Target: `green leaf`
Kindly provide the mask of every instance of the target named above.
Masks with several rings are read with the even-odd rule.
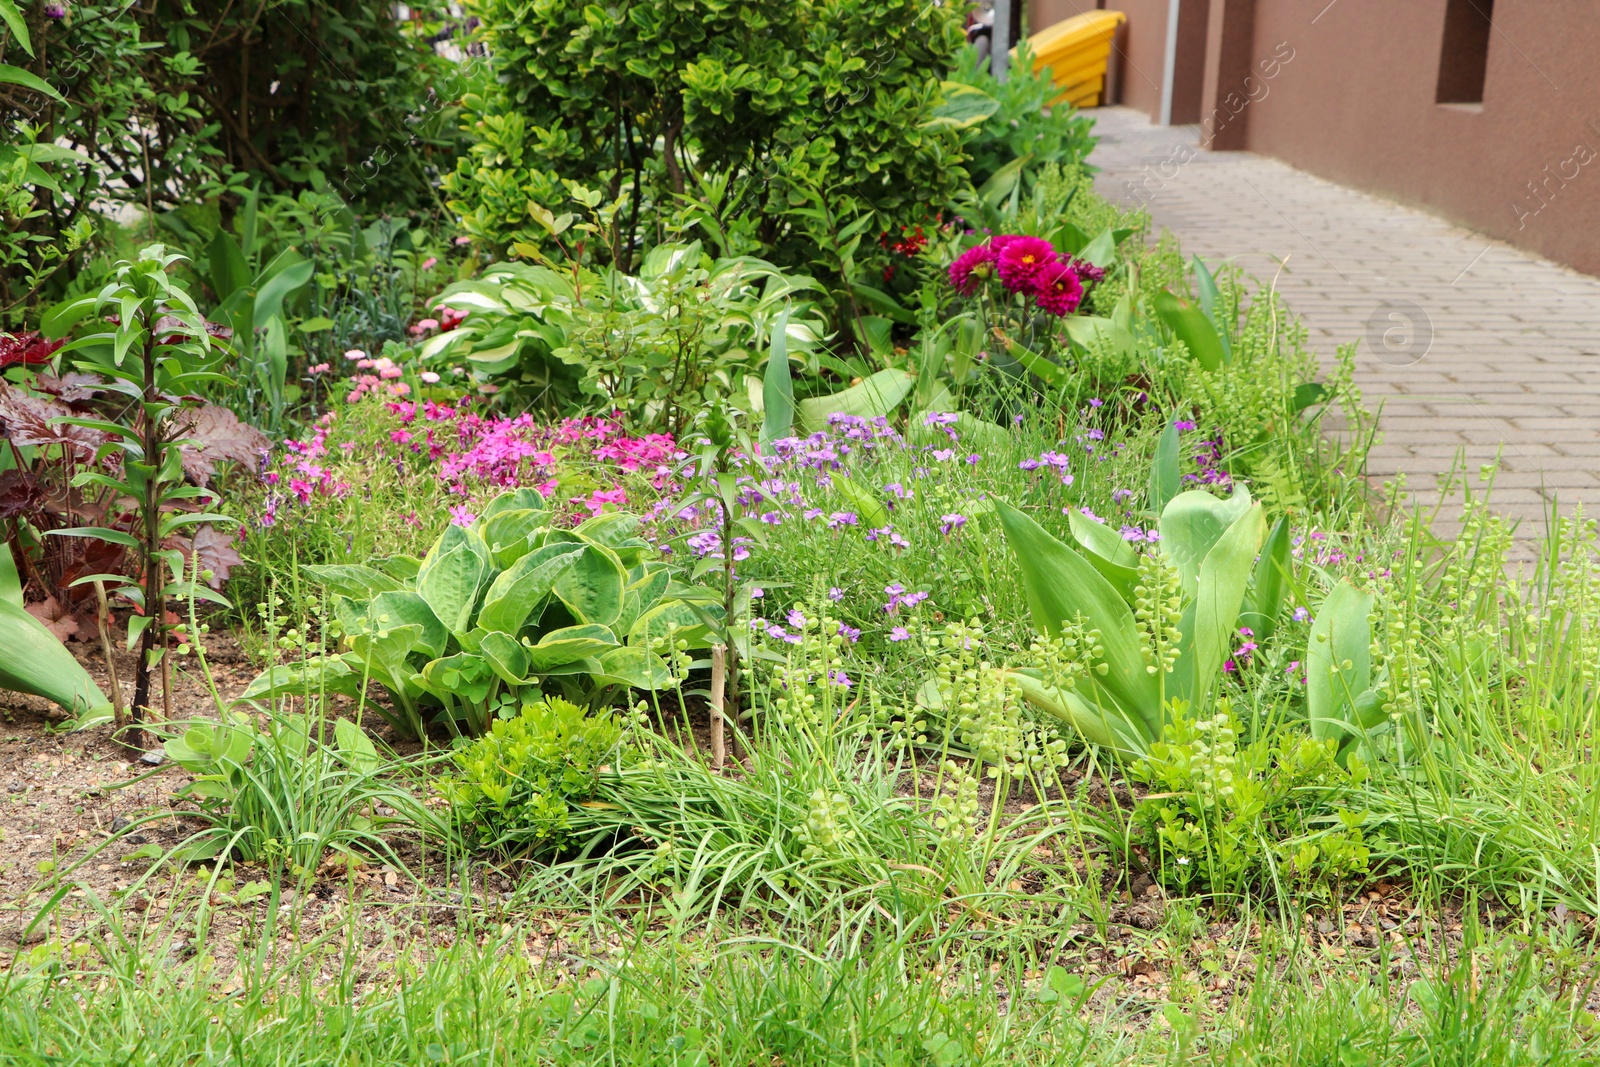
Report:
[[[1130,607],[1111,584],[1077,552],[1047,533],[1035,521],[1005,502],[995,501],[1006,538],[1018,562],[1033,621],[1044,634],[1059,635],[1063,624],[1081,613],[1089,625],[1100,630],[1108,672],[1092,684],[1104,690],[1119,711],[1137,716],[1141,729],[1151,740],[1159,737],[1161,722],[1155,679],[1146,672],[1141,642]]]
[[[1189,676],[1185,694],[1198,714],[1236,639],[1237,621],[1256,555],[1265,534],[1265,518],[1260,504],[1256,504],[1225,530],[1203,559],[1193,606],[1193,634],[1184,634],[1179,660],[1173,674],[1183,672]]]
[[[42,697],[78,714],[81,720],[87,715],[98,716],[109,703],[91,677],[49,630],[10,597],[0,597],[0,675],[0,688]]]
[[[470,629],[478,595],[489,576],[491,567],[487,549],[477,532],[453,525],[448,527],[427,555],[418,573],[417,590],[434,614],[453,633],[463,633]]]
[[[1174,497],[1162,511],[1159,523],[1162,550],[1178,569],[1186,599],[1192,599],[1196,594],[1201,567],[1207,555],[1226,530],[1250,509],[1252,502],[1247,488],[1240,483],[1229,498],[1221,499],[1204,490],[1191,490]]]
[[[617,621],[621,611],[623,594],[627,584],[627,573],[615,553],[596,545],[585,545],[571,566],[561,571],[553,584],[553,592],[580,622],[608,625]]]
[[[30,72],[8,64],[0,64],[0,83],[14,84],[42,94],[62,104],[66,103],[65,98],[46,82]]]
[[[243,252],[234,238],[225,230],[219,229],[211,241],[208,251],[211,285],[219,301],[226,301],[237,292],[249,286],[253,280]]]
[[[1327,388],[1323,383],[1313,382],[1304,382],[1295,387],[1291,403],[1291,409],[1293,413],[1298,414],[1310,407],[1320,402],[1327,393]]]
[[[924,128],[948,128],[963,130],[981,124],[997,112],[1001,106],[1000,101],[980,88],[960,82],[942,81],[940,88],[940,99],[930,111],[930,118],[921,123]]]
[[[504,510],[492,515],[478,517],[477,526],[489,550],[494,566],[503,570],[510,567],[532,550],[540,532],[550,524],[551,514],[547,510],[524,509]]]
[[[1178,495],[1181,488],[1180,455],[1180,433],[1175,422],[1171,422],[1163,431],[1158,441],[1152,463],[1148,496],[1148,507],[1152,513],[1159,516],[1173,498]]]
[[[376,773],[382,767],[382,761],[371,741],[360,727],[351,720],[340,718],[335,721],[335,741],[338,752],[353,769],[362,774],[369,775]]]
[[[1254,571],[1249,602],[1239,618],[1240,626],[1251,628],[1255,642],[1264,645],[1273,635],[1292,581],[1291,539],[1288,518],[1284,516],[1275,524],[1262,549]]]
[[[380,593],[400,589],[402,585],[388,575],[369,566],[354,564],[309,565],[301,566],[302,572],[334,593],[356,600],[367,600]]]
[[[1169,291],[1164,291],[1156,296],[1154,303],[1157,316],[1185,346],[1189,355],[1208,372],[1217,372],[1226,363],[1226,354],[1216,329],[1202,311]]]
[[[606,626],[595,624],[585,624],[553,630],[544,635],[538,643],[528,648],[527,653],[532,671],[536,673],[548,673],[553,670],[605,652],[618,646],[614,633]]]
[[[790,435],[795,415],[795,402],[787,352],[787,325],[790,313],[787,306],[779,315],[772,328],[767,365],[763,378],[763,421],[760,440],[763,445]]]
[[[1231,341],[1229,327],[1221,320],[1222,308],[1220,293],[1213,275],[1201,258],[1196,254],[1192,260],[1201,310],[1215,328],[1222,344],[1224,364],[1231,361]]]
[[[585,550],[584,546],[567,542],[546,545],[522,557],[508,569],[496,577],[485,596],[484,603],[477,620],[479,627],[517,635],[528,620],[550,595],[559,576],[574,565]]]
[[[1079,251],[1074,257],[1102,269],[1109,267],[1115,259],[1117,241],[1113,229],[1107,229],[1099,234]]]
[[[1307,711],[1312,736],[1321,739],[1333,738],[1345,746],[1360,735],[1355,703],[1370,687],[1370,659],[1372,594],[1358,591],[1348,580],[1341,580],[1324,600],[1312,624],[1306,657]]]
[[[1005,343],[1007,352],[1030,372],[1047,382],[1055,385],[1068,377],[1067,369],[1054,363],[1014,340],[1007,339]]]
[[[594,680],[602,684],[620,684],[643,690],[660,690],[670,688],[675,680],[663,659],[645,649],[619,646],[602,653],[598,658],[600,669]]]
[[[11,546],[7,544],[0,547],[0,600],[5,600],[20,608],[25,607],[22,585]]]
[[[448,643],[449,635],[444,624],[419,594],[409,590],[400,589],[378,593],[366,608],[364,630],[382,631],[398,627],[416,627],[412,651],[423,651],[431,657],[442,655]]]
[[[1132,602],[1137,581],[1138,552],[1114,530],[1104,523],[1094,521],[1074,509],[1068,513],[1069,528],[1074,538],[1085,550],[1085,557],[1126,601]]]
[[[888,293],[867,284],[857,282],[851,284],[852,292],[875,311],[879,315],[896,322],[908,325],[915,325],[917,321],[916,315]],[[884,345],[873,346],[882,350]]]
[[[528,684],[530,658],[526,649],[511,635],[498,631],[483,633],[478,643],[478,651],[493,672],[511,686],[522,686]]]
[[[13,0],[0,0],[0,18],[27,54],[33,56],[34,52],[26,21]]]
[[[859,384],[829,396],[807,399],[799,402],[798,409],[801,424],[808,430],[824,429],[831,414],[845,414],[864,417],[888,415],[895,410],[915,386],[915,377],[903,370],[892,368],[876,372]]]
[[[254,301],[253,318],[258,325],[281,314],[285,300],[308,283],[316,267],[313,261],[302,258],[291,250],[284,250],[264,272],[271,275],[260,286]]]
[[[289,695],[307,696],[325,692],[342,694],[353,697],[359,693],[360,677],[352,673],[350,666],[340,656],[312,658],[301,664],[275,666],[257,675],[235,702],[270,700]]]
[[[865,526],[869,529],[878,529],[889,526],[891,521],[886,504],[873,493],[840,472],[831,472],[830,476],[833,488],[847,501]]]

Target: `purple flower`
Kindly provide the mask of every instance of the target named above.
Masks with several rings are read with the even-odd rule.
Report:
[[[925,590],[907,594],[900,600],[904,606],[913,607],[920,603],[928,598],[929,594]]]
[[[1134,496],[1134,491],[1130,489],[1117,489],[1112,492],[1111,496],[1114,502],[1119,503],[1124,503]]]
[[[1181,432],[1196,430],[1196,423],[1189,420],[1178,420],[1174,422],[1175,428]]]
[[[889,542],[891,546],[904,549],[910,548],[910,542],[897,532],[892,532],[889,536]]]
[[[954,459],[956,454],[954,449],[937,449],[932,452],[932,455],[935,460],[941,462],[947,462]]]
[[[803,517],[808,521],[818,518],[824,514],[823,510],[819,508],[808,508],[803,513]]]
[[[967,456],[967,463],[970,465],[975,465],[979,463],[982,458],[981,454],[974,453]]]
[[[839,670],[829,671],[829,681],[835,686],[840,688],[849,689],[853,684],[851,680],[845,672]]]
[[[844,591],[838,587],[830,587],[827,593],[828,600],[836,603],[842,601],[844,597]]]
[[[472,524],[477,516],[464,505],[450,506],[451,525],[466,527]]]
[[[892,642],[900,642],[910,639],[911,635],[908,629],[904,626],[896,626],[890,630],[888,639]]]
[[[1093,397],[1088,402],[1089,406],[1093,408],[1098,408],[1103,406],[1104,401],[1097,397]]]
[[[847,511],[838,511],[830,514],[827,523],[829,529],[838,529],[845,526],[858,526],[859,519],[856,513]]]
[[[892,597],[897,597],[905,593],[905,589],[902,583],[896,582],[884,587],[884,593]]]
[[[847,641],[853,644],[859,641],[861,632],[859,628],[850,627],[842,621],[838,623],[837,633],[846,638]]]
[[[968,520],[964,515],[957,513],[949,513],[941,516],[941,533],[948,535],[965,526]]]
[[[1304,622],[1309,618],[1310,614],[1308,608],[1301,606],[1295,609],[1293,613],[1293,620],[1296,622]]]
[[[68,14],[68,10],[65,4],[57,2],[50,2],[45,5],[43,12],[46,17],[55,20],[60,20],[65,18]]]
[[[807,623],[807,619],[797,607],[796,609],[791,609],[786,618],[789,625],[797,629],[803,629]]]
[[[755,587],[751,589],[750,596],[753,601],[764,597],[764,589],[760,587]]]

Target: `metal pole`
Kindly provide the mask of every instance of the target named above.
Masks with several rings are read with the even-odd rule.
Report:
[[[1011,14],[1012,0],[993,0],[993,21],[991,33],[991,71],[996,80],[1003,82],[1007,79],[1011,32]]]
[[[1159,120],[1159,126],[1170,126],[1172,122],[1172,113],[1179,24],[1180,0],[1169,0]]]

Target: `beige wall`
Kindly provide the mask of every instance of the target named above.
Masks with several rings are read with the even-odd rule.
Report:
[[[1591,273],[1600,273],[1600,66],[1594,54],[1600,39],[1600,5],[1593,0],[1495,0],[1482,108],[1435,103],[1447,0],[1338,0],[1312,24],[1306,0],[1253,0],[1253,54],[1262,61],[1287,44],[1294,56],[1265,87],[1266,93],[1247,107],[1246,146],[1322,176],[1432,209],[1456,221]]]

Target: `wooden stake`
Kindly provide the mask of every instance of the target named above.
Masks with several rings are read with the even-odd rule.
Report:
[[[115,725],[119,731],[125,724],[126,715],[123,703],[123,697],[117,673],[109,629],[110,621],[110,612],[103,582],[96,579],[93,583],[97,595],[99,610],[97,614],[97,622],[102,648],[106,661]]]
[[[719,770],[724,766],[726,759],[725,723],[725,700],[727,676],[726,663],[726,646],[716,645],[711,650],[711,666],[710,725],[713,768]]]

